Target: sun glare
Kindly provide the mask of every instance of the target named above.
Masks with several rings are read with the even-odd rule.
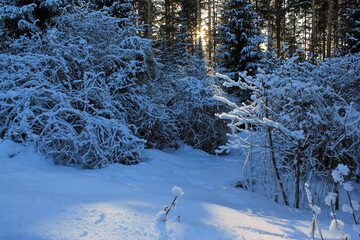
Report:
[[[206,35],[205,31],[203,30],[202,30],[199,32],[198,30],[197,34],[198,32],[198,37],[201,37],[199,38],[204,39]]]

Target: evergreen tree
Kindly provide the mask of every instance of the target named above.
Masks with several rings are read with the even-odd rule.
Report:
[[[61,10],[61,7],[65,7],[71,1],[67,0],[5,0],[0,3],[0,38],[3,39],[18,37],[23,34],[32,33],[40,31],[44,31],[49,22],[49,20],[55,16],[60,14]]]
[[[219,67],[227,72],[248,71],[250,74],[256,70],[256,64],[261,58],[261,53],[259,45],[261,41],[259,33],[260,30],[258,26],[259,21],[258,14],[253,11],[253,5],[247,0],[232,0],[224,2],[222,17],[222,23],[218,26],[219,30],[219,44],[221,45],[218,50],[219,53],[217,57],[219,62]]]
[[[356,53],[360,52],[360,0],[355,0],[354,8],[348,10],[348,14],[347,14],[345,22],[346,26],[344,30],[345,32],[345,40],[348,46],[347,45],[348,50],[352,53]]]

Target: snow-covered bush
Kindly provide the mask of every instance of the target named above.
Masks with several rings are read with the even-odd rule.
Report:
[[[174,129],[177,135],[177,139],[182,142],[211,153],[214,153],[218,147],[226,142],[226,125],[223,120],[216,118],[215,114],[226,109],[224,104],[213,98],[219,91],[212,78],[207,75],[204,62],[195,56],[186,55],[182,65],[173,65],[167,66],[167,69],[162,69],[168,74],[165,78],[168,84],[165,91],[164,99],[173,123]],[[172,68],[170,72],[169,67]]]
[[[291,58],[269,72],[260,71],[254,76],[248,76],[244,73],[239,74],[245,81],[235,81],[225,77],[225,85],[231,87],[238,87],[252,91],[251,102],[247,104],[239,105],[223,98],[218,98],[234,109],[228,113],[219,114],[220,118],[230,120],[229,126],[231,129],[230,140],[220,151],[226,151],[245,147],[250,150],[250,155],[257,151],[261,160],[254,158],[246,164],[248,177],[260,183],[268,192],[272,192],[271,196],[278,200],[277,193],[281,193],[285,205],[294,199],[294,206],[304,205],[305,195],[303,187],[309,173],[313,172],[315,176],[324,179],[328,176],[329,171],[333,170],[340,163],[347,164],[353,173],[360,164],[360,114],[357,107],[359,94],[358,87],[352,88],[360,81],[360,55],[350,55],[342,58],[335,58],[320,62],[315,65],[308,62],[299,62],[296,57]],[[317,191],[319,200],[323,198],[327,191],[324,187],[321,191]]]
[[[162,117],[156,124],[155,131],[151,130],[152,132],[150,138],[145,137],[151,147],[156,147],[160,148],[169,147],[178,147],[179,144],[185,143],[213,154],[217,148],[226,142],[226,125],[223,120],[216,118],[215,113],[226,109],[224,104],[214,99],[213,96],[219,91],[212,78],[207,74],[204,60],[201,59],[201,52],[191,55],[188,51],[185,44],[175,40],[168,45],[163,42],[160,43],[158,55],[157,56],[160,64],[159,81],[154,89],[158,89],[152,95],[152,97],[158,105],[157,111],[163,111]],[[158,139],[163,141],[152,141],[148,139]]]
[[[131,25],[131,21],[123,28],[125,20],[112,17],[105,11],[95,11],[85,7],[74,7],[53,20],[57,24],[42,34],[36,34],[31,37],[22,37],[12,43],[8,51],[1,53],[0,62],[0,107],[1,135],[20,140],[32,140],[36,142],[39,150],[53,157],[57,163],[67,165],[76,164],[86,168],[98,167],[113,162],[128,164],[137,163],[144,144],[136,135],[137,127],[129,122],[129,115],[135,116],[150,104],[145,97],[140,94],[144,92],[144,85],[149,77],[149,57],[146,52],[149,42],[138,37],[136,28]]]

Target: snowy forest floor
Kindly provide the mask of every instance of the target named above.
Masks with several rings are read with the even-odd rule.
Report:
[[[216,157],[185,146],[176,151],[144,150],[146,161],[134,166],[114,164],[100,170],[85,170],[56,166],[29,147],[25,147],[7,140],[0,140],[0,239],[37,239],[142,239],[188,239],[192,240],[233,239],[309,239],[312,215],[310,210],[293,208],[274,203],[271,200],[232,186],[234,180],[241,174],[244,156],[226,156]],[[177,208],[170,210],[167,223],[156,221],[156,214],[174,199],[171,190],[173,186],[181,187],[185,193],[178,200]],[[325,239],[340,239],[328,230],[331,220],[328,212],[324,210],[319,219]],[[351,219],[347,217],[345,231],[354,239],[360,238],[352,229]]]

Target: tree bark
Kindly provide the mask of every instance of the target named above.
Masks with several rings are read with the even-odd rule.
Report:
[[[327,27],[327,36],[326,53],[326,57],[330,57],[331,53],[331,49],[332,31],[332,22],[333,4],[333,0],[329,0],[328,16]]]
[[[146,29],[145,36],[149,38],[151,38],[152,34],[152,0],[145,0],[146,2],[146,25],[147,23]]]
[[[208,37],[208,56],[209,62],[212,62],[212,10],[211,12],[212,6],[212,0],[208,0]]]
[[[315,59],[315,52],[316,36],[316,15],[315,4],[315,0],[312,0],[312,32],[311,52],[311,59],[314,63]]]
[[[198,39],[198,44],[200,47],[202,43],[201,34],[201,22],[202,24],[201,17],[201,0],[197,0],[197,25],[198,33],[197,31]]]
[[[281,53],[281,30],[282,14],[281,9],[282,11],[282,0],[275,0],[275,8],[276,14],[275,18],[276,30],[276,43],[277,53],[277,57],[280,57]]]
[[[289,205],[287,199],[285,191],[283,185],[281,181],[280,174],[276,164],[276,161],[274,153],[273,140],[271,130],[269,127],[268,130],[269,143],[270,151],[270,155],[271,159],[274,169],[276,176],[276,178],[279,184],[281,191],[284,203],[284,204],[288,206]]]
[[[267,127],[267,131],[269,143],[270,153],[270,157],[272,164],[274,168],[276,178],[279,184],[283,199],[284,203],[288,206],[289,205],[287,199],[285,191],[283,185],[281,181],[279,170],[278,170],[274,153],[273,139],[272,136],[271,128],[269,127]],[[269,115],[268,110],[265,110],[265,116],[268,120],[269,116],[267,115]],[[268,106],[268,99],[266,99],[265,103],[266,105],[266,109]],[[275,198],[275,201],[277,201],[277,198]],[[265,90],[265,86],[263,86],[264,88]]]

